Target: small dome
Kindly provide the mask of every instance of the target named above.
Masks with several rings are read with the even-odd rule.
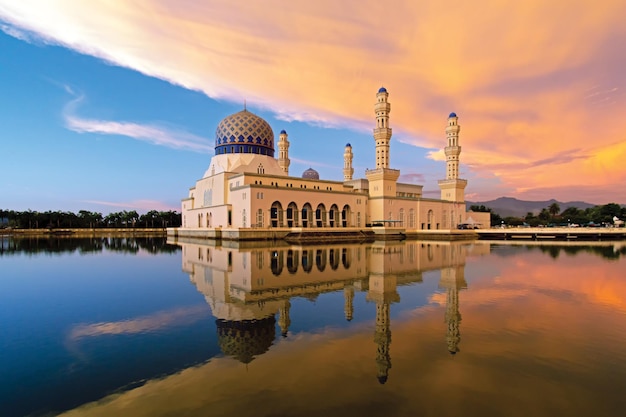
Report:
[[[385,87],[381,87],[378,91],[378,93],[386,93],[387,91]]]
[[[262,118],[246,110],[244,110],[226,117],[218,125],[216,130],[215,147],[215,154],[240,153],[255,153],[274,157],[274,134],[269,124]]]
[[[311,168],[305,170],[302,175],[302,178],[308,179],[312,179],[319,180],[319,173],[315,170]]]
[[[457,117],[456,113],[455,112],[451,112],[453,113],[450,113],[449,118]]]
[[[280,134],[286,134],[287,133],[286,130],[284,130],[284,129],[280,131]]]
[[[346,147],[351,147],[351,145],[352,144],[348,143],[347,142]]]

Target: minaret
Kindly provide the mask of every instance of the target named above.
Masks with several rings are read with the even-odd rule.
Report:
[[[378,91],[377,96],[377,101],[375,105],[376,123],[376,127],[374,130],[374,134],[376,154],[376,168],[389,168],[389,158],[390,142],[392,134],[392,130],[389,126],[389,122],[390,104],[387,99],[389,95],[385,87],[381,87]]]
[[[285,175],[289,175],[289,170],[290,160],[288,156],[288,151],[290,143],[289,144],[287,132],[285,130],[281,130],[278,143],[279,153],[278,163],[280,167]]]
[[[401,171],[390,168],[390,157],[389,152],[392,133],[389,122],[390,104],[388,101],[389,94],[385,87],[381,87],[376,96],[375,112],[376,116],[376,126],[373,130],[375,143],[376,157],[376,169],[366,169],[366,177],[368,181],[369,187],[370,220],[375,221],[377,220],[388,219],[388,214],[390,210],[391,198],[396,198],[396,192],[397,180]]]
[[[455,112],[451,112],[448,118],[446,129],[447,145],[444,149],[446,157],[446,179],[438,181],[441,192],[441,199],[443,200],[464,203],[464,190],[468,181],[459,178],[459,156],[461,152],[461,147],[459,144],[459,137],[460,127],[458,123],[458,118]]]
[[[445,147],[446,163],[446,180],[459,179],[459,156],[461,152],[461,146],[459,146],[459,137],[460,127],[458,124],[458,116],[454,112],[449,115],[448,124],[446,128],[447,146]]]
[[[344,154],[344,167],[343,171],[344,177],[344,181],[349,181],[353,179],[354,170],[352,166],[353,156],[351,144],[347,143],[345,147]]]

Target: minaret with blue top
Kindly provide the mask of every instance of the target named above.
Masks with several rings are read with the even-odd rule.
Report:
[[[390,168],[390,142],[392,134],[392,130],[389,123],[390,105],[388,101],[389,93],[385,87],[381,87],[378,91],[376,97],[375,111],[376,119],[376,126],[373,131],[374,135],[376,155],[376,169],[366,169],[366,177],[368,181],[369,192],[370,218],[367,219],[368,222],[378,222],[384,219],[391,220],[384,213],[389,213],[390,209],[391,199],[396,197],[397,180],[401,171]]]
[[[464,202],[464,190],[467,184],[467,180],[459,179],[459,170],[461,147],[459,144],[459,137],[460,127],[458,123],[458,116],[453,111],[448,117],[446,129],[447,145],[444,149],[446,157],[446,179],[438,181],[441,192],[441,200],[452,201],[462,203]]]
[[[389,159],[390,142],[392,134],[392,130],[389,125],[390,104],[387,99],[389,95],[385,87],[381,87],[378,91],[377,96],[377,101],[375,105],[376,123],[376,127],[374,130],[374,137],[376,145],[376,168],[390,168]]]

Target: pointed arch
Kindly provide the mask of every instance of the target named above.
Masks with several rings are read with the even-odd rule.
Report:
[[[283,209],[281,204],[278,200],[271,204],[270,215],[270,221],[271,227],[283,227]]]
[[[315,211],[315,223],[316,227],[322,227],[326,226],[326,219],[327,215],[326,210],[324,204],[320,203],[317,207]]]
[[[338,227],[340,223],[338,206],[335,204],[332,204],[328,213],[328,222],[330,227]]]
[[[345,205],[342,210],[341,213],[341,223],[342,227],[347,227],[352,226],[349,221],[351,214],[351,210],[349,205]]]
[[[302,217],[301,215],[302,221],[302,227],[307,228],[307,227],[311,227],[313,226],[312,215],[313,217],[313,212],[311,204],[307,202],[303,206],[302,210],[301,211]]]
[[[288,206],[286,212],[286,223],[287,227],[297,227],[298,223],[298,210],[297,206],[295,202],[291,202]]]

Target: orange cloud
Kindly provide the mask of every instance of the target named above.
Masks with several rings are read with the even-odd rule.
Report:
[[[488,0],[455,4],[405,1],[389,4],[366,0],[351,3],[322,0],[314,2],[269,0],[257,3],[236,0],[226,3],[161,0],[125,2],[71,0],[16,2],[0,0],[0,18],[16,27],[35,32],[47,40],[180,85],[205,92],[210,97],[249,102],[271,110],[284,119],[360,129],[371,129],[373,92],[382,84],[391,91],[392,125],[404,141],[421,147],[440,148],[445,145],[444,124],[448,112],[457,111],[462,127],[462,160],[478,180],[467,190],[489,198],[489,190],[481,187],[480,179],[492,175],[502,187],[521,197],[538,193],[563,199],[580,198],[580,190],[603,188],[597,197],[609,201],[615,197],[608,191],[623,183],[626,171],[619,162],[624,152],[623,135],[618,122],[626,109],[624,69],[626,62],[626,30],[621,21],[626,11],[626,2],[614,0],[593,3],[566,0],[518,2],[514,5]]]

